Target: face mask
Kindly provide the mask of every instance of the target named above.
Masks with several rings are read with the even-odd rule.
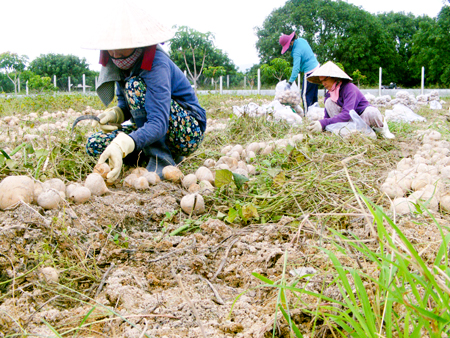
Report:
[[[127,70],[130,69],[141,55],[143,50],[140,47],[139,49],[135,49],[132,54],[126,57],[118,58],[111,57],[112,62],[119,68],[123,70]]]

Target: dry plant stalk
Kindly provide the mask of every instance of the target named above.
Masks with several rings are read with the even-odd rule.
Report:
[[[194,315],[199,326],[201,330],[202,334],[204,338],[207,338],[207,336],[204,330],[204,328],[200,319],[200,317],[197,311],[187,293],[182,282],[181,276],[179,274],[175,277],[177,277],[177,281],[182,291],[183,296],[189,305],[194,314]]]

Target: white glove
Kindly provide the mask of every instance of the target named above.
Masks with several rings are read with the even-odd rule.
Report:
[[[307,128],[309,131],[314,132],[322,132],[322,126],[320,122],[318,121],[314,121],[316,122],[311,123]]]
[[[124,115],[122,109],[117,106],[106,109],[103,113],[102,113],[98,115],[99,120],[100,118],[100,122],[99,124],[96,120],[91,124],[95,127],[99,125],[100,129],[105,132],[108,133],[118,129],[118,127],[116,126],[108,125],[108,123],[115,123],[120,124],[124,122]]]
[[[135,148],[135,144],[133,139],[129,136],[123,132],[119,132],[118,134],[103,152],[101,155],[97,164],[101,164],[109,160],[109,164],[111,169],[107,176],[107,183],[113,183],[119,177],[121,170],[123,162],[123,158],[132,152]]]

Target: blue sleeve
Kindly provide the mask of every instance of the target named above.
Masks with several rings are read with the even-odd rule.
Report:
[[[142,127],[133,132],[129,135],[135,141],[136,149],[140,150],[153,143],[163,138],[167,133],[169,122],[169,115],[171,103],[171,74],[169,65],[166,63],[158,63],[154,62],[151,71],[143,71],[140,75],[145,81],[147,88],[145,99],[145,108],[147,116],[147,120]]]
[[[292,83],[297,80],[297,77],[300,72],[300,68],[302,59],[301,54],[299,51],[294,48],[292,52],[293,62],[293,67],[290,79],[288,81]]]

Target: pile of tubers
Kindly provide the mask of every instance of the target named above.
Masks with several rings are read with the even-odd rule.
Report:
[[[443,140],[441,134],[436,131],[426,131],[420,134],[423,144],[412,158],[404,158],[397,164],[397,168],[389,173],[385,181],[381,187],[381,191],[383,192],[393,200],[393,210],[398,214],[406,214],[411,213],[416,210],[414,203],[424,205],[428,210],[436,212],[440,209],[450,213],[450,191],[449,187],[450,173],[450,143]]]
[[[283,104],[287,104],[293,106],[299,105],[301,101],[301,96],[299,91],[297,90],[283,90],[285,91],[280,91],[276,92],[275,99],[276,100]]]
[[[0,209],[3,210],[14,208],[22,202],[29,204],[34,203],[47,210],[59,208],[67,199],[77,204],[85,203],[90,200],[92,195],[100,196],[110,191],[107,187],[104,179],[107,173],[103,176],[94,169],[94,173],[89,174],[83,184],[77,183],[71,183],[66,187],[65,183],[59,178],[48,179],[44,183],[26,176],[9,176],[2,180],[0,184]]]

